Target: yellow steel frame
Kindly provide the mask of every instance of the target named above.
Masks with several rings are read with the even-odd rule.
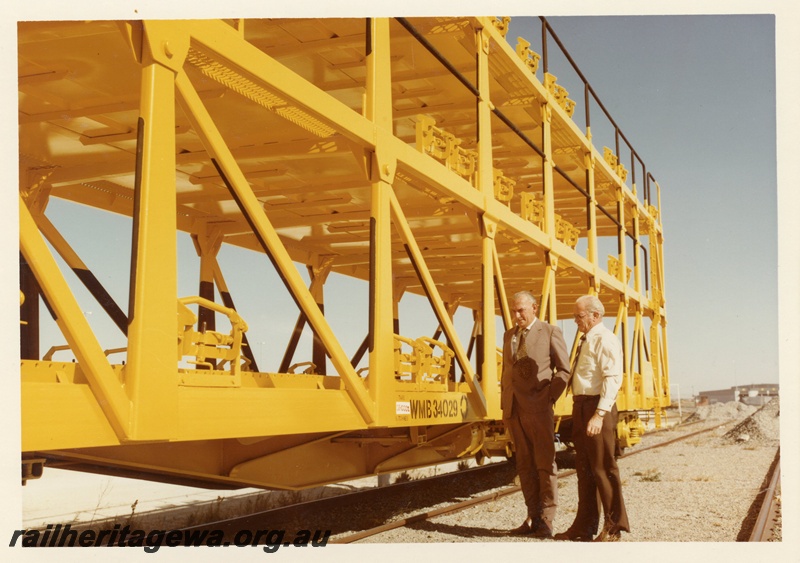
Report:
[[[454,18],[450,21],[414,20],[433,39],[459,31],[459,45],[473,45],[475,87],[472,149],[454,132],[423,116],[426,142],[416,147],[398,132],[398,89],[393,87],[393,49],[404,49],[397,23],[386,19],[367,20],[361,112],[299,75],[247,38],[248,21],[151,21],[119,25],[141,72],[135,159],[115,161],[83,175],[102,179],[126,174],[135,179],[129,198],[97,198],[71,183],[80,179],[80,167],[20,175],[20,248],[77,361],[65,363],[22,358],[22,454],[89,468],[110,464],[120,473],[144,471],[172,480],[226,486],[247,485],[296,488],[505,450],[509,438],[500,425],[497,315],[509,327],[508,296],[519,289],[541,288],[541,318],[552,323],[569,318],[576,295],[596,293],[607,305],[625,349],[625,372],[619,410],[660,409],[669,401],[660,209],[641,201],[616,160],[603,157],[571,119],[572,107],[552,75],[540,83],[530,49],[514,49],[504,39],[505,22],[492,18]],[[366,263],[310,250],[280,232],[268,204],[241,163],[246,148],[231,145],[229,124],[214,117],[213,96],[239,98],[351,153],[363,177],[353,185],[369,194],[367,207],[351,212],[369,249]],[[112,364],[82,313],[44,238],[77,270],[88,269],[44,214],[47,198],[55,195],[132,217],[134,232],[125,365]],[[317,373],[268,373],[251,369],[254,359],[245,336],[247,313],[213,303],[214,284],[226,300],[230,298],[216,255],[224,242],[266,253],[314,335]],[[526,92],[524,111],[542,134],[541,200],[499,167],[503,131],[494,111],[505,101],[510,115],[518,109],[505,94],[494,100],[500,71],[514,78]],[[323,313],[323,288],[329,272],[338,269],[369,281],[368,369],[357,371]],[[457,365],[462,377],[398,378],[397,304],[405,290],[427,296],[447,343],[417,338],[410,361],[434,370]],[[175,179],[185,159],[176,149],[176,134],[193,133],[217,179],[204,197],[235,202],[238,227],[193,213]],[[440,264],[450,251],[430,252],[413,194],[457,218],[468,217],[471,258],[457,256],[454,269],[471,260],[473,290],[458,294],[459,274]],[[564,194],[556,170],[565,135],[586,176],[585,228],[577,229],[563,216]],[[178,299],[176,248],[169,243],[180,229],[192,234],[200,261],[200,296]],[[605,206],[610,193],[617,211],[619,252],[608,269],[600,265],[598,237],[614,232],[598,218],[601,180]],[[643,261],[632,261],[633,286],[627,282],[626,236],[641,247],[642,230],[649,239],[649,291],[643,291]],[[460,303],[472,309],[477,359],[473,363],[452,319]],[[187,303],[199,304],[198,314],[177,330],[183,349],[175,346],[176,314]],[[227,315],[237,327],[230,337],[215,332],[214,312]],[[523,195],[542,210],[535,222],[518,207]],[[196,369],[178,368],[176,353],[196,355]],[[571,403],[567,395],[556,404],[556,415],[568,416]],[[306,263],[312,283],[307,287],[294,262]],[[586,238],[586,256],[575,250],[576,232]],[[118,133],[106,142],[123,142],[132,136]],[[214,359],[230,361],[230,371],[221,370]],[[207,82],[214,82],[222,94],[208,93]],[[330,181],[340,191],[352,180]],[[440,360],[430,355],[436,346],[445,350]],[[335,373],[327,376],[326,355]],[[40,112],[41,122],[57,118]],[[20,124],[38,121],[30,114]],[[30,83],[21,75],[21,91]]]

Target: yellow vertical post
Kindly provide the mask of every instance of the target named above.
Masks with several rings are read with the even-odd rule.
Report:
[[[375,402],[377,423],[382,423],[394,411],[391,406],[394,377],[394,304],[392,284],[391,214],[390,209],[394,163],[384,160],[382,139],[388,139],[392,133],[391,76],[389,20],[383,18],[367,19],[367,39],[365,117],[372,121],[376,134],[376,147],[370,167],[372,184],[370,218],[371,229],[370,252],[370,308],[369,331],[369,376],[367,382],[371,399]]]
[[[626,236],[627,230],[625,225],[626,221],[624,198],[624,194],[621,186],[617,186],[616,191],[618,218],[620,226],[618,232],[619,272],[619,278],[623,285],[627,288],[627,268]],[[624,292],[627,294],[627,290]]]
[[[649,372],[646,368],[647,359],[647,345],[644,330],[644,322],[642,312],[641,304],[634,301],[635,312],[634,333],[635,337],[636,355],[640,367],[639,371],[643,382],[645,375]],[[623,382],[626,398],[628,402],[628,408],[633,409],[636,403],[633,396],[633,388],[634,374],[636,370],[632,367],[629,374],[626,375]],[[646,386],[642,384],[642,391]]]
[[[495,273],[494,266],[495,244],[494,239],[498,226],[484,217],[483,223],[482,254],[482,295],[481,324],[482,338],[479,342],[483,350],[481,357],[482,363],[478,367],[478,371],[481,376],[481,383],[486,401],[487,416],[492,419],[499,419],[502,415],[500,409],[500,396],[498,384],[499,380],[496,351],[497,347],[495,296]]]
[[[616,189],[617,203],[617,219],[619,222],[619,229],[617,232],[617,242],[619,253],[619,280],[625,288],[626,297],[628,293],[627,289],[628,285],[627,274],[628,276],[628,253],[625,244],[625,237],[628,231],[625,227],[625,195],[622,191],[622,187],[618,185]]]
[[[166,439],[172,434],[176,425],[177,398],[176,345],[177,278],[175,162],[175,109],[174,72],[155,60],[164,52],[151,52],[142,69],[142,86],[134,209],[134,225],[129,308],[128,353],[125,369],[126,386],[133,405],[133,432],[137,439]],[[153,50],[164,50],[166,43],[159,44],[154,41]]]
[[[370,396],[376,404],[379,423],[386,406],[390,400],[391,384],[394,380],[393,336],[394,330],[394,304],[392,288],[390,196],[386,191],[391,191],[391,186],[384,182],[375,182],[372,186],[372,203],[370,212],[371,234],[369,328],[369,376],[367,381]]]
[[[635,332],[634,345],[638,347],[635,352],[640,368],[640,373],[642,380],[649,371],[644,367],[648,362],[645,339],[641,297],[642,285],[641,271],[642,273],[641,256],[639,251],[640,231],[639,211],[638,207],[634,207],[632,213],[632,220],[634,241],[633,248],[633,275],[634,289],[637,294],[637,299],[634,303],[635,311]],[[625,395],[630,404],[630,408],[633,408],[633,382],[635,370],[633,367],[625,377],[624,381]],[[654,380],[658,376],[653,374]]]
[[[596,191],[595,174],[596,160],[590,150],[585,156],[587,171],[587,190],[589,194],[589,200],[587,203],[587,258],[592,264],[593,286],[598,287],[598,272],[599,268],[597,242],[597,214]]]
[[[669,378],[668,343],[666,327],[667,322],[661,311],[665,306],[665,288],[663,242],[663,225],[661,217],[661,196],[660,187],[656,181],[658,207],[657,220],[653,221],[653,225],[650,236],[651,254],[653,255],[651,273],[651,286],[653,295],[657,295],[656,303],[658,323],[661,330],[660,367],[658,375],[663,378],[664,386],[669,390]],[[654,291],[657,286],[658,292]]]
[[[477,65],[477,85],[480,96],[477,101],[478,161],[478,167],[477,186],[483,195],[486,202],[484,209],[489,209],[488,203],[494,199],[494,183],[492,150],[491,117],[490,87],[488,54],[489,50],[489,35],[484,29],[479,29],[476,33]]]
[[[552,107],[550,103],[546,101],[541,107],[542,114],[543,140],[543,151],[546,155],[543,159],[543,173],[544,195],[543,199],[544,209],[544,222],[545,230],[552,242],[555,238],[556,231],[555,218],[554,183],[552,153],[552,131],[551,127],[552,117]]]
[[[660,371],[659,363],[654,358],[653,363],[653,383],[655,395],[660,401],[662,396],[666,393],[667,398],[669,398],[670,392],[668,382],[661,376],[663,375]],[[660,352],[656,349],[651,351],[651,357],[655,358],[655,354]]]
[[[642,288],[641,279],[642,281],[641,272],[641,256],[639,252],[640,231],[639,210],[635,207],[633,211],[632,217],[634,236],[634,274],[634,288],[637,293],[641,293]]]
[[[621,185],[616,187],[617,209],[617,216],[620,226],[618,232],[618,241],[619,279],[623,286],[623,290],[620,296],[619,326],[623,352],[623,362],[624,368],[623,379],[631,377],[632,369],[632,349],[630,339],[628,333],[628,300],[629,290],[627,280],[627,272],[626,229],[625,198],[623,190]]]
[[[496,354],[497,341],[495,321],[496,316],[495,311],[495,247],[494,240],[497,230],[497,222],[484,214],[481,223],[482,249],[481,253],[482,269],[482,300],[480,336],[478,343],[482,352],[477,356],[481,361],[477,368],[478,372],[481,376],[481,385],[486,402],[487,414],[489,418],[497,418],[501,417]],[[490,37],[487,31],[480,29],[476,34],[477,66],[477,83],[480,96],[477,104],[478,134],[478,173],[477,186],[482,193],[486,202],[485,209],[489,208],[488,202],[494,199],[494,184],[492,162],[491,109],[489,70],[489,59]]]
[[[649,338],[650,346],[650,358],[653,371],[654,385],[654,390],[656,390],[656,396],[660,398],[660,393],[657,393],[658,389],[663,389],[663,382],[661,381],[660,364],[660,347],[657,334],[658,332],[658,318],[656,314],[651,322]],[[667,386],[667,392],[669,392],[669,388]]]
[[[368,18],[367,23],[366,84],[365,117],[373,122],[376,129],[380,129],[387,133],[392,134],[391,64],[390,55],[390,38],[389,21],[385,18]]]
[[[555,201],[552,152],[552,132],[551,128],[552,114],[552,106],[550,101],[541,106],[542,114],[543,140],[543,151],[546,156],[543,160],[544,206],[544,218],[545,230],[549,238],[551,247],[556,238],[555,209]],[[554,281],[555,267],[557,267],[557,260],[555,256],[550,257],[548,252],[548,257],[545,276],[552,276],[553,283],[546,296],[548,300],[547,304],[542,303],[542,307],[546,307],[549,319],[554,323],[557,319],[557,312],[556,293]],[[552,100],[552,95],[548,93],[548,99]]]
[[[664,272],[661,252],[663,240],[658,228],[657,220],[654,216],[647,223],[647,234],[650,245],[650,306],[653,311],[653,319],[650,328],[650,339],[652,351],[654,377],[662,380],[664,388],[669,389],[669,369],[667,351],[666,321],[663,316],[664,299],[663,276]]]

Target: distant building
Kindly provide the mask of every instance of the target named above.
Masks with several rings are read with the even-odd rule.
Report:
[[[699,392],[697,401],[698,405],[720,403],[724,403],[734,401],[740,401],[746,404],[756,406],[760,406],[768,402],[774,397],[779,395],[779,384],[775,383],[763,384],[759,384],[737,385],[728,389],[704,391]]]

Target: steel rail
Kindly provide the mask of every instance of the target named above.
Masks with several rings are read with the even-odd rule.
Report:
[[[349,535],[343,538],[332,540],[328,543],[337,544],[347,544],[388,531],[402,527],[444,514],[456,512],[486,502],[492,501],[497,499],[520,491],[520,486],[512,486],[505,489],[463,501],[456,504],[447,506],[421,513],[376,527]],[[559,478],[566,475],[559,474]],[[571,470],[570,474],[575,472]]]
[[[359,502],[358,497],[362,500],[369,495],[383,495],[388,491],[402,491],[411,487],[432,483],[444,483],[449,479],[456,477],[468,477],[491,471],[501,470],[511,462],[507,460],[437,475],[420,479],[404,481],[384,486],[338,494],[333,496],[287,504],[259,512],[191,525],[180,529],[184,531],[211,529],[234,529],[241,528],[244,522],[255,520],[260,521],[267,515],[280,513],[301,508],[318,507],[312,511],[316,512],[319,506],[341,503],[351,506]],[[472,479],[475,483],[478,479]]]
[[[780,450],[779,448],[775,460],[771,477],[763,499],[762,504],[748,542],[758,542],[771,541],[774,536],[774,530],[780,504],[776,492],[780,484]]]

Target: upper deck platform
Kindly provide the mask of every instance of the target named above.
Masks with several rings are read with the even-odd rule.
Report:
[[[541,67],[532,72],[537,55],[506,42],[502,20],[491,18],[416,18],[390,20],[389,69],[380,70],[387,112],[381,124],[367,118],[368,44],[366,20],[333,18],[212,22],[185,22],[181,30],[134,22],[36,22],[19,24],[20,144],[23,185],[43,182],[52,188],[51,195],[131,216],[132,212],[142,74],[135,50],[138,35],[159,33],[175,53],[170,61],[186,55],[181,66],[292,258],[302,264],[331,259],[333,271],[369,280],[370,154],[386,138],[384,153],[392,162],[396,196],[443,298],[477,310],[481,301],[481,236],[476,217],[484,213],[499,223],[495,240],[507,293],[526,288],[542,293],[542,276],[549,251],[559,255],[558,318],[569,317],[574,299],[586,291],[589,278],[615,291],[599,293],[613,310],[617,293],[627,291],[649,307],[646,224],[660,234],[657,202],[646,200],[651,180],[640,173],[636,186],[635,165],[620,166],[621,157],[605,155],[571,118],[575,103]],[[260,245],[185,112],[179,107],[174,121],[178,228],[188,232],[216,230],[227,243],[260,251]],[[616,249],[627,240],[627,268],[640,261],[642,279],[622,283],[619,272],[609,272],[605,256],[593,257],[589,234]],[[393,237],[393,279],[411,292],[423,293],[423,287],[398,237]],[[479,99],[493,110],[481,134],[491,140],[489,159],[479,157]],[[487,84],[480,84],[475,46],[479,29],[488,55]],[[545,196],[545,174],[552,174],[552,204]],[[483,183],[491,182],[489,193],[478,178],[490,162]],[[542,120],[549,124],[546,148]],[[599,210],[590,218],[589,201]]]

